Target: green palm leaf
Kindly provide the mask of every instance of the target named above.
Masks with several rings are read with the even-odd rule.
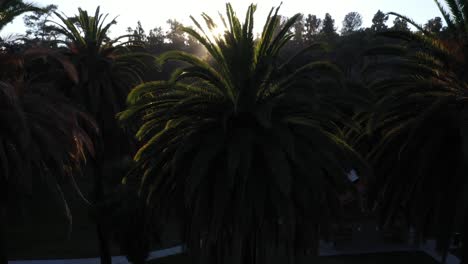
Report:
[[[26,3],[21,0],[5,0],[0,3],[0,30],[2,30],[6,25],[10,23],[17,17],[24,13],[29,12],[38,11],[42,11],[42,9],[38,7],[31,3]]]

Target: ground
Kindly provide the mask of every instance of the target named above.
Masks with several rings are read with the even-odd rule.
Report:
[[[420,252],[394,252],[390,253],[385,253],[365,254],[350,256],[348,256],[318,257],[318,264],[396,264],[436,264],[438,263],[429,256],[424,253]],[[178,255],[155,260],[148,263],[149,264],[185,264],[190,263],[188,256]]]
[[[86,258],[98,256],[95,228],[88,215],[87,205],[78,199],[72,199],[70,204],[73,215],[73,226],[69,237],[65,236],[67,230],[66,219],[57,206],[53,199],[49,199],[46,195],[40,195],[41,200],[28,201],[28,209],[22,212],[17,212],[15,217],[11,219],[8,229],[9,240],[8,250],[10,259],[45,259],[68,258]],[[435,264],[436,262],[429,256],[423,253],[394,252],[396,253],[364,254],[353,256],[322,257],[318,258],[318,264],[373,264],[377,263],[382,264],[411,264],[415,263],[426,264]],[[190,263],[187,256],[179,255],[159,259],[149,262],[151,264],[175,264]],[[112,251],[115,255],[119,254],[118,250],[115,246]]]

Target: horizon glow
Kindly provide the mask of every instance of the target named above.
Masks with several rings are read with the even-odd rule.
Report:
[[[59,11],[70,17],[76,14],[79,7],[93,13],[97,6],[101,6],[101,13],[109,13],[109,19],[117,16],[117,24],[111,28],[111,36],[125,35],[127,27],[135,27],[139,20],[147,34],[151,28],[161,27],[167,31],[166,20],[175,19],[187,26],[192,26],[193,24],[189,17],[191,15],[201,22],[200,14],[204,12],[214,18],[218,18],[218,12],[225,15],[225,2],[217,0],[206,0],[198,1],[182,0],[170,2],[139,0],[127,1],[105,0],[83,0],[79,1],[61,0],[37,0],[33,2],[41,7],[51,4],[57,4]],[[324,17],[326,13],[330,13],[335,21],[335,26],[340,29],[344,16],[351,11],[359,12],[363,18],[363,27],[370,27],[373,15],[379,10],[386,12],[393,11],[410,17],[420,24],[425,24],[428,19],[441,15],[433,0],[413,0],[409,1],[397,0],[332,0],[324,1],[310,0],[306,2],[302,0],[284,0],[279,13],[284,16],[290,17],[297,13],[317,15],[320,19]],[[260,31],[271,8],[280,5],[281,0],[256,0],[257,10],[255,16],[256,33]],[[3,38],[13,34],[23,34],[25,30],[22,15],[12,23],[6,26],[0,34]],[[243,18],[251,0],[232,0],[231,2],[239,17]],[[391,17],[387,23],[390,27],[394,18]]]

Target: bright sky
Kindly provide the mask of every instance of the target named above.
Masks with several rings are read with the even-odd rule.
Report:
[[[37,5],[44,6],[50,4],[57,4],[60,11],[69,16],[76,14],[78,6],[93,13],[97,5],[101,5],[101,12],[110,14],[110,18],[119,15],[117,19],[118,24],[112,28],[112,35],[123,35],[128,26],[135,27],[140,20],[146,32],[158,26],[165,27],[168,19],[174,18],[186,25],[192,25],[188,15],[199,16],[203,11],[214,17],[218,17],[218,11],[225,13],[225,2],[221,0],[168,0],[164,1],[148,0],[134,0],[130,1],[114,0],[33,0]],[[419,23],[423,24],[429,19],[440,15],[438,10],[433,0],[304,0],[284,0],[280,12],[283,16],[291,16],[296,13],[313,14],[323,18],[326,12],[330,13],[335,20],[335,25],[340,28],[342,21],[347,12],[358,11],[363,17],[364,26],[370,26],[373,15],[380,9],[384,12],[394,11],[409,16]],[[253,1],[257,2],[256,24],[259,29],[264,24],[266,16],[270,8],[279,4],[281,0],[230,0],[234,8],[242,18],[249,4]],[[3,29],[0,35],[5,36],[14,33],[21,33],[25,31],[22,18],[18,17],[14,22]]]

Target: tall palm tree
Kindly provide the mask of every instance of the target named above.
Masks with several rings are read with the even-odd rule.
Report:
[[[95,118],[100,129],[101,144],[97,152],[97,157],[95,166],[94,201],[96,206],[103,199],[105,194],[104,190],[105,164],[115,165],[121,162],[122,156],[129,155],[132,147],[129,139],[118,125],[114,116],[125,107],[125,99],[131,88],[142,82],[141,77],[148,66],[148,58],[151,62],[155,59],[145,53],[137,52],[132,52],[132,47],[120,42],[127,35],[111,40],[108,35],[111,26],[115,24],[116,20],[106,21],[107,15],[100,14],[100,10],[98,6],[93,16],[86,11],[79,8],[77,17],[69,17],[56,13],[62,23],[56,23],[57,31],[67,37],[63,42],[67,47],[67,54],[77,69],[78,73],[78,82],[76,86],[64,87],[64,94],[80,105]],[[107,240],[107,236],[102,223],[98,223],[98,234],[100,243],[102,263],[111,263],[111,257]]]
[[[21,0],[0,0],[0,30],[2,30],[5,26],[11,22],[18,16],[24,13],[34,11],[39,11],[43,10],[39,8],[30,3],[26,3]]]
[[[417,229],[420,238],[437,237],[438,247],[446,256],[453,233],[460,232],[464,237],[464,251],[467,252],[468,238],[468,114],[468,2],[464,0],[445,0],[451,11],[446,11],[440,1],[435,1],[445,19],[448,26],[448,37],[443,38],[430,32],[402,14],[390,13],[403,19],[419,29],[421,33],[391,31],[383,34],[398,40],[401,44],[379,47],[368,52],[385,57],[377,71],[371,87],[380,95],[377,110],[369,125],[383,137],[372,154],[377,165],[378,184],[376,190],[384,222],[391,223],[399,213],[404,212],[409,224]],[[393,74],[385,74],[390,68]],[[468,261],[466,253],[462,259]]]
[[[162,220],[176,210],[180,213],[185,229],[184,241],[193,259],[215,263],[266,263],[273,260],[270,256],[286,256],[289,260],[310,250],[316,254],[320,228],[323,232],[334,215],[338,195],[351,187],[344,173],[354,166],[363,168],[360,158],[336,133],[339,129],[335,122],[343,121],[335,105],[344,91],[341,74],[334,65],[323,61],[314,61],[300,67],[293,67],[298,56],[284,59],[280,58],[281,49],[294,36],[288,32],[300,15],[295,15],[280,26],[279,7],[270,11],[260,38],[254,39],[254,19],[255,5],[249,5],[244,23],[240,21],[230,4],[226,4],[226,18],[221,19],[226,30],[222,36],[215,35],[217,25],[207,14],[202,15],[207,27],[203,27],[191,17],[198,30],[183,28],[205,47],[211,58],[210,64],[193,55],[178,51],[171,51],[160,56],[161,63],[171,60],[181,61],[186,65],[174,71],[170,80],[146,83],[133,89],[128,97],[128,109],[118,115],[123,124],[137,128],[136,136],[142,145],[135,157],[136,166],[131,174],[141,179],[141,195],[147,198],[157,217]]]
[[[7,258],[5,250],[5,242],[6,208],[15,204],[21,197],[30,196],[37,180],[45,183],[51,193],[62,205],[64,213],[69,219],[71,225],[71,215],[67,204],[66,197],[62,191],[62,185],[67,182],[76,187],[74,180],[74,173],[79,170],[89,154],[93,154],[94,148],[91,137],[97,133],[94,123],[87,115],[80,111],[67,100],[53,91],[53,87],[46,83],[31,83],[25,75],[24,57],[10,54],[0,54],[0,123],[4,124],[0,128],[0,193],[1,226],[0,241],[0,263],[7,263]]]

